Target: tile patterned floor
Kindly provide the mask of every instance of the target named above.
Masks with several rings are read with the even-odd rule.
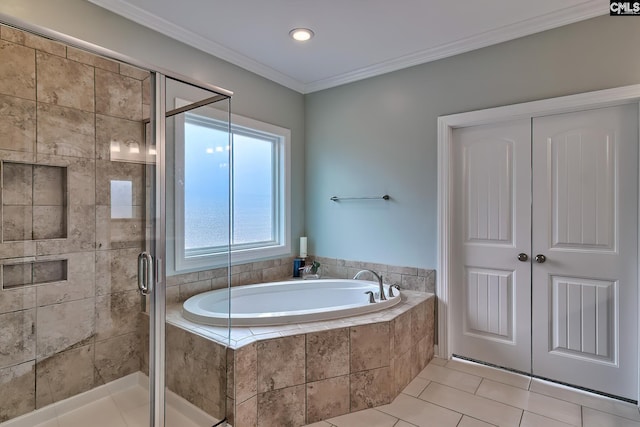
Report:
[[[325,421],[307,425],[307,427],[484,427],[490,426],[521,427],[640,427],[640,415],[638,408],[634,405],[561,386],[505,371],[457,360],[434,359],[405,389],[391,404],[330,419]]]
[[[310,427],[484,427],[490,426],[521,427],[640,427],[640,413],[635,405],[598,396],[501,370],[457,360],[434,359],[403,391],[391,404],[338,417],[305,426]],[[63,401],[49,407],[35,418],[6,422],[2,427],[148,427],[148,391],[136,382],[128,386],[115,389],[107,387],[90,393],[79,406],[76,401],[72,407]],[[174,398],[167,404],[167,427],[209,427],[214,419],[194,411],[186,402]]]

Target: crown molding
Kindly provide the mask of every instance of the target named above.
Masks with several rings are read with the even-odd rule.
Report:
[[[203,51],[298,92],[306,94],[334,87],[456,55],[547,30],[606,14],[608,10],[607,0],[590,0],[576,6],[570,7],[505,26],[421,51],[324,79],[311,82],[306,84],[285,74],[223,46],[127,3],[123,0],[88,0],[92,3],[160,33]]]
[[[401,69],[434,61],[533,34],[588,19],[608,13],[608,2],[600,0],[591,0],[580,5],[564,9],[508,25],[411,54],[342,74],[329,78],[312,82],[305,85],[305,93],[310,93],[365,79]]]
[[[89,2],[148,28],[226,61],[298,92],[304,93],[305,86],[302,82],[250,58],[194,33],[126,2],[122,0],[88,0]]]

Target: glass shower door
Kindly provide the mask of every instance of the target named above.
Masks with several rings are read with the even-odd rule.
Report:
[[[226,413],[226,351],[229,327],[210,327],[189,322],[181,316],[182,303],[192,295],[217,289],[221,292],[228,292],[230,221],[229,197],[231,152],[229,135],[230,93],[155,73],[151,78],[154,118],[147,126],[147,168],[146,172],[148,203],[146,251],[139,257],[139,284],[148,297],[149,331],[149,350],[148,363],[150,402],[149,425],[153,427],[178,427],[224,425]]]

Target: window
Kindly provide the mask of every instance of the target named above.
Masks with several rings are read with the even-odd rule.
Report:
[[[233,115],[229,139],[226,113],[207,107],[183,114],[176,118],[174,223],[175,241],[175,271],[179,272],[226,266],[230,217],[229,200],[231,195],[232,232],[231,237],[232,262],[241,262],[290,254],[289,207],[289,130],[254,120]]]

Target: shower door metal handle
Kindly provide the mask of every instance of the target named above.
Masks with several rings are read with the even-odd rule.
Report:
[[[150,295],[153,291],[154,276],[153,261],[152,257],[149,253],[145,252],[141,252],[138,257],[138,289],[142,295]]]

